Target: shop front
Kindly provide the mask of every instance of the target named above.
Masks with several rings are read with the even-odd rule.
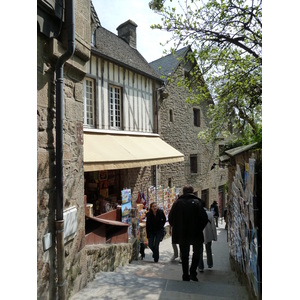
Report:
[[[182,162],[184,158],[183,154],[176,150],[161,139],[155,134],[143,135],[113,134],[86,132],[84,135],[84,165],[86,216],[86,236],[91,234],[91,230],[93,230],[93,235],[102,234],[103,238],[90,238],[89,243],[111,243],[114,239],[113,234],[123,236],[118,241],[123,242],[129,239],[138,237],[138,225],[140,217],[139,214],[144,207],[142,202],[149,201],[149,188],[156,185],[156,165]],[[105,229],[98,230],[96,222],[97,220],[99,227],[103,227],[104,217],[106,222]],[[124,224],[128,226],[127,230],[128,236],[124,236]],[[90,227],[91,219],[94,224]],[[107,233],[105,230],[109,230],[112,234]]]

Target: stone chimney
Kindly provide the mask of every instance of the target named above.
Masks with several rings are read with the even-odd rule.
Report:
[[[127,42],[131,47],[136,49],[136,30],[137,24],[131,20],[128,20],[117,27],[118,35],[121,38]]]

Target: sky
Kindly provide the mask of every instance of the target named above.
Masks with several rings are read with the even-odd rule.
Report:
[[[106,29],[117,35],[116,27],[130,19],[138,25],[137,30],[137,49],[144,58],[149,62],[159,59],[163,54],[163,49],[170,50],[170,45],[164,47],[159,44],[161,43],[165,43],[170,36],[170,33],[156,29],[151,29],[150,26],[160,22],[161,17],[149,8],[148,4],[151,0],[110,0],[109,2],[106,0],[92,0],[94,6],[102,26]]]

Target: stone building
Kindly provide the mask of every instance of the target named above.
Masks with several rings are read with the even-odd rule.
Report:
[[[90,59],[91,15],[90,0],[59,1],[51,1],[37,0],[37,7],[37,299],[64,299],[64,294],[69,295],[71,290],[77,291],[87,284],[87,269],[85,245],[84,240],[85,236],[83,156],[83,81],[86,71],[86,65]],[[58,181],[56,171],[61,173],[63,185],[63,197],[58,200],[56,192]],[[62,166],[57,166],[57,142],[62,149]],[[61,213],[65,219],[67,215],[77,219],[73,224],[63,224]],[[60,112],[63,120],[61,124],[57,125],[57,119]],[[62,129],[62,137],[58,138],[58,127]],[[59,234],[65,226],[65,235]],[[58,242],[58,235],[63,239]],[[73,54],[73,44],[76,49]],[[57,140],[62,138],[61,143]],[[71,25],[75,24],[75,28]]]
[[[222,216],[226,196],[227,169],[222,167],[218,162],[220,143],[208,144],[202,143],[198,136],[199,131],[204,129],[208,126],[209,120],[206,113],[208,103],[212,105],[212,100],[208,99],[206,103],[202,103],[198,105],[187,104],[186,99],[192,95],[182,86],[177,85],[179,77],[183,78],[189,74],[193,66],[185,59],[191,50],[190,45],[175,52],[150,63],[156,71],[161,75],[165,82],[165,92],[169,95],[159,103],[159,127],[158,131],[162,138],[168,143],[184,154],[184,162],[160,166],[160,180],[164,186],[177,186],[181,187],[186,184],[191,184],[194,188],[195,192],[201,199],[205,200],[207,208],[216,199],[219,203],[219,209]],[[210,169],[215,162],[218,167]]]

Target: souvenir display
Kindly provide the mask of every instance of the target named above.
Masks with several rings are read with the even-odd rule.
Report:
[[[230,215],[230,224],[228,232],[228,238],[230,253],[240,267],[240,270],[246,274],[257,295],[261,281],[259,277],[259,267],[257,262],[258,256],[258,248],[257,227],[258,227],[256,215],[257,210],[254,195],[255,159],[249,159],[249,163],[245,163],[245,169],[244,176],[242,176],[240,167],[238,164],[232,185],[232,196],[230,200],[232,209],[232,213]]]

